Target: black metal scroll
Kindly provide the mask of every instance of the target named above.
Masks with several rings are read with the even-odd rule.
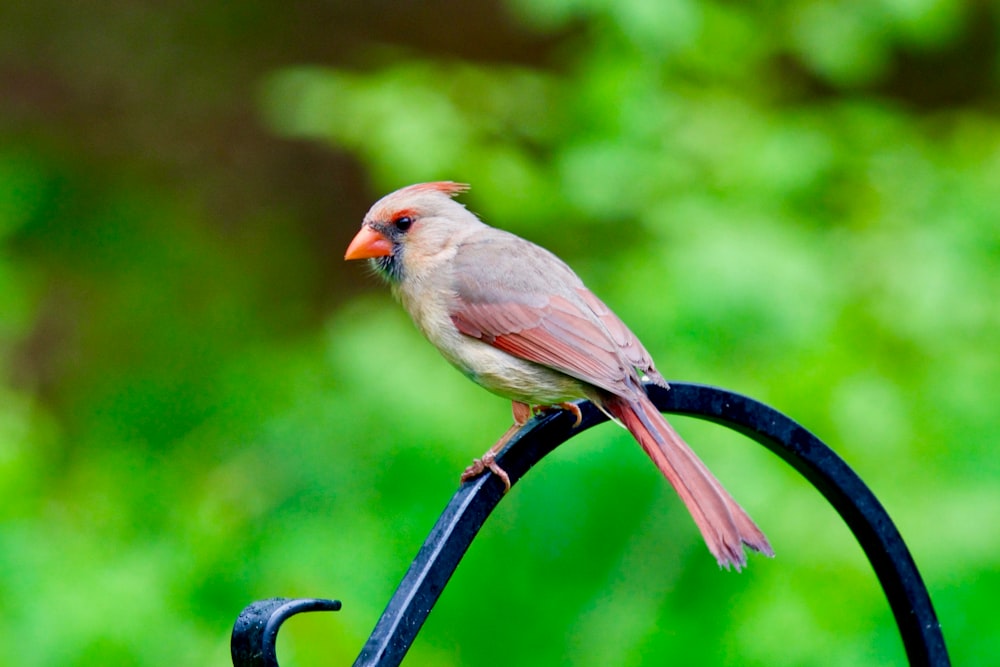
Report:
[[[647,384],[650,397],[661,411],[700,418],[736,430],[763,445],[789,463],[816,487],[841,515],[866,553],[892,609],[911,665],[943,667],[950,664],[943,636],[927,590],[903,540],[880,502],[846,463],[814,435],[783,414],[750,398],[715,387],[674,382],[669,390]],[[503,484],[489,472],[459,488],[436,523],[393,596],[353,667],[392,667],[399,665],[471,542],[503,496]],[[290,616],[303,611],[340,608],[340,602],[325,600],[293,600],[275,599],[253,603],[242,612],[231,635],[234,667],[278,667],[274,644],[280,624]],[[572,436],[608,419],[589,402],[580,402],[583,422],[574,429],[574,417],[566,411],[549,412],[528,422],[496,460],[508,474],[512,485],[517,483],[535,463]]]

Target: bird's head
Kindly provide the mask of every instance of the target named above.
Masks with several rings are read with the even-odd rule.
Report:
[[[345,254],[345,260],[370,259],[374,268],[393,283],[401,280],[405,271],[406,255],[427,256],[435,254],[447,246],[457,233],[471,224],[479,223],[478,219],[452,198],[469,189],[469,185],[446,181],[410,185],[387,195],[374,204],[365,216],[360,230],[350,244]]]

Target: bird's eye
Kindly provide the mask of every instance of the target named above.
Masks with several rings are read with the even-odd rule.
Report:
[[[413,219],[408,216],[400,216],[393,221],[393,223],[398,230],[406,232],[413,224]]]

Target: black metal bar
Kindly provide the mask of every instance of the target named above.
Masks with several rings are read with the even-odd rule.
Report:
[[[911,665],[942,667],[950,664],[943,636],[927,591],[906,546],[884,508],[851,468],[819,439],[785,415],[753,399],[721,389],[695,384],[673,383],[670,390],[648,384],[650,397],[661,411],[705,419],[743,433],[782,457],[819,489],[848,524],[872,564],[894,614]],[[399,665],[467,549],[490,513],[502,498],[503,484],[490,473],[459,487],[414,560],[354,664],[358,667],[392,667]],[[584,421],[575,429],[572,416],[562,410],[531,420],[513,439],[497,459],[514,485],[538,461],[572,436],[606,420],[606,416],[587,401],[580,404]],[[294,613],[322,608],[306,604],[289,612],[288,601],[281,600],[286,606],[270,601],[253,604],[272,606],[250,612],[251,619],[270,613],[280,621],[261,621],[260,631],[242,621],[254,605],[243,611],[233,632],[233,659],[235,667],[277,667],[273,646],[280,623]],[[265,656],[259,662],[248,656]]]

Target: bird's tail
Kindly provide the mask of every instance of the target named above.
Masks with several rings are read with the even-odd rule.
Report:
[[[608,412],[623,423],[669,481],[684,502],[700,530],[709,549],[722,567],[735,566],[738,571],[747,563],[743,545],[769,556],[774,555],[766,537],[742,508],[737,504],[703,463],[663,417],[649,399],[643,395],[637,401],[615,396],[605,399],[603,403]]]

